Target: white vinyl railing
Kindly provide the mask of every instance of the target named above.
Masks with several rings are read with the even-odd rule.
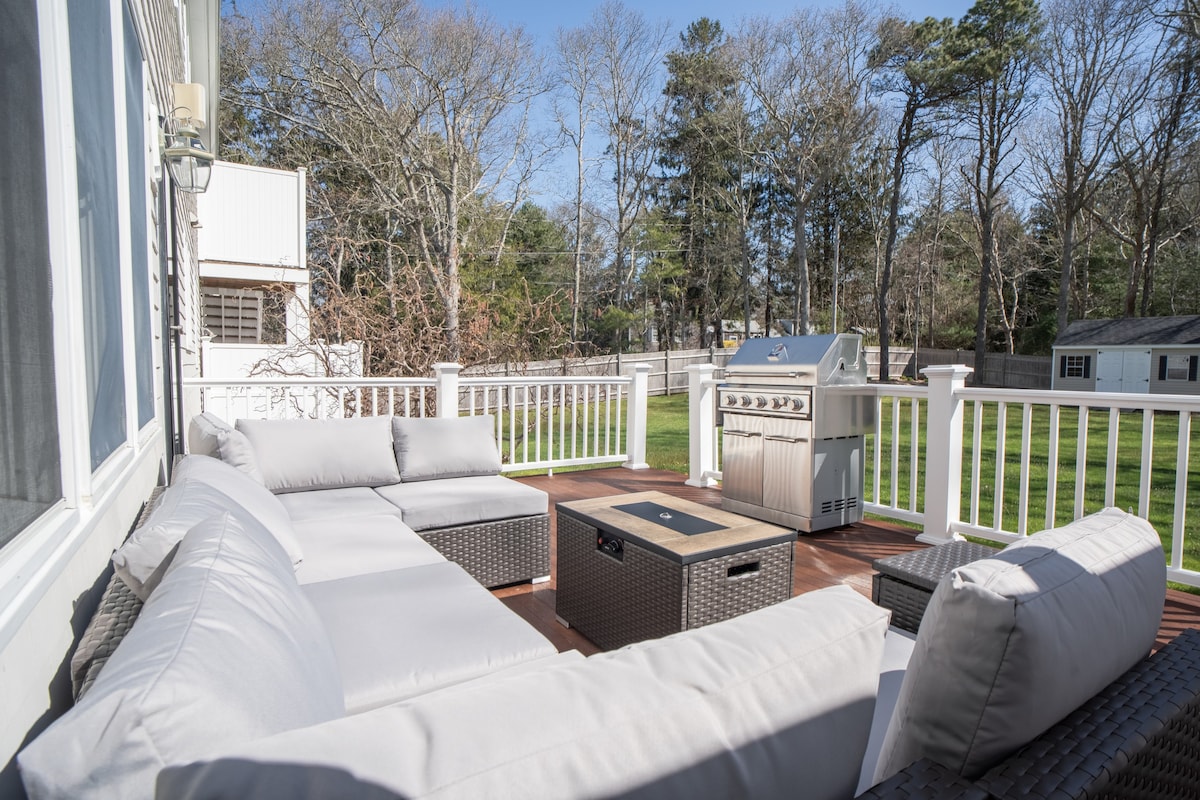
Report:
[[[629,364],[624,376],[465,378],[457,364],[436,364],[432,378],[290,378],[184,379],[188,415],[208,410],[223,418],[322,419],[369,416],[446,417],[493,414],[505,472],[600,464],[618,464],[637,469],[645,468],[646,410],[648,364]],[[457,399],[452,404],[438,401],[449,396]]]
[[[921,540],[935,543],[966,535],[1004,543],[1066,522],[1108,506],[1119,506],[1151,521],[1163,539],[1170,580],[1200,587],[1200,539],[1188,540],[1188,518],[1200,512],[1200,442],[1193,443],[1193,415],[1200,414],[1200,398],[1185,396],[967,388],[968,366],[927,367],[928,385],[873,384],[853,390],[875,397],[875,427],[866,437],[865,511],[922,526]],[[710,486],[720,475],[715,442],[714,398],[702,399],[718,385],[698,371],[693,376],[693,452],[690,481]]]

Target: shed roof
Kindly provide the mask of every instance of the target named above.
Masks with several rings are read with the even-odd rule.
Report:
[[[1169,345],[1200,345],[1200,315],[1181,316],[1077,320],[1069,324],[1065,332],[1061,333],[1054,343],[1054,347],[1073,346]]]

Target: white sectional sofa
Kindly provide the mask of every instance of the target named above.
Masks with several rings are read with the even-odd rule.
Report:
[[[906,765],[934,758],[954,780],[976,778],[1143,660],[1153,643],[1162,609],[1166,575],[1158,537],[1146,523],[1112,509],[1012,546],[995,557],[957,570],[937,589],[917,642],[887,631],[888,614],[846,586],[818,591],[721,623],[587,658],[556,648],[434,547],[356,487],[310,489],[335,493],[315,502],[273,494],[245,472],[207,456],[188,456],[146,523],[115,558],[147,596],[137,621],[77,704],[21,752],[18,765],[31,798],[399,798],[770,797],[849,798],[879,781],[901,781]],[[322,465],[320,484],[354,477],[347,462]],[[164,567],[148,554],[154,538],[171,556]],[[249,425],[245,435],[256,450],[265,442]],[[282,480],[260,465],[264,481]]]

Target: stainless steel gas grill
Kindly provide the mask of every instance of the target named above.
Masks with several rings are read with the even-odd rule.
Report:
[[[729,362],[725,371],[726,383],[719,387],[718,401],[723,414],[723,509],[810,532],[861,521],[864,471],[864,435],[874,424],[874,405],[867,396],[833,388],[866,386],[867,370],[859,335],[838,334],[755,339],[746,340]]]

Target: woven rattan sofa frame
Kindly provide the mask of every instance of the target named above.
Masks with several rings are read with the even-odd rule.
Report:
[[[1164,800],[1168,798],[1200,798],[1200,629],[1183,632],[1154,655],[1143,660],[1055,726],[976,780],[963,779],[951,770],[927,760],[919,761],[861,796],[865,798],[922,798],[928,800],[987,800],[1105,798],[1128,800]]]

